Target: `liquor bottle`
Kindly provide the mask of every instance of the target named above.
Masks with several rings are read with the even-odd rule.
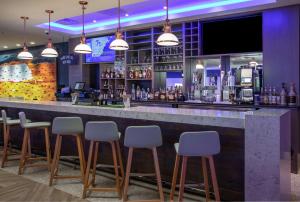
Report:
[[[297,103],[297,97],[295,88],[295,84],[293,83],[291,83],[290,88],[290,90],[288,94],[288,105],[291,106],[295,106]]]
[[[129,74],[129,78],[132,79],[134,78],[134,74],[132,70],[133,69],[130,69]]]
[[[152,78],[151,67],[149,67],[146,71],[146,77],[147,79],[151,79]]]
[[[134,78],[137,79],[139,78],[139,73],[140,73],[138,69],[136,69],[134,73]]]
[[[282,83],[282,86],[280,94],[280,105],[284,106],[287,105],[287,97],[285,83]]]
[[[106,71],[106,78],[110,78],[110,70],[108,68]]]
[[[101,76],[101,78],[105,78],[106,74],[106,71],[102,71]]]
[[[264,104],[267,105],[269,104],[269,97],[267,93],[267,89],[265,86],[264,93]]]
[[[146,69],[143,69],[142,72],[142,78],[145,79],[147,78],[147,73]]]
[[[114,78],[115,76],[115,72],[113,71],[111,71],[110,76],[110,78]]]
[[[151,100],[152,98],[151,99],[152,96],[151,95],[150,88],[147,88],[147,100]]]
[[[260,104],[266,104],[264,103],[265,99],[265,94],[264,89],[262,86],[261,89],[260,100]]]
[[[174,101],[175,100],[174,95],[173,87],[171,87],[170,92],[168,94],[168,100],[170,101]]]
[[[139,71],[138,69],[138,77],[139,79],[143,79],[143,72],[141,68]]]
[[[166,100],[166,93],[165,89],[162,89],[160,93],[160,100],[164,100],[162,101]]]
[[[272,88],[270,85],[268,92],[268,104],[272,105],[272,97],[273,99],[272,92]]]
[[[160,98],[160,90],[156,90],[154,94],[154,98],[155,100],[159,100]]]
[[[272,105],[276,105],[277,103],[277,94],[276,89],[277,88],[273,87],[272,94]]]
[[[141,91],[139,86],[137,84],[136,95],[136,100],[141,100]]]
[[[136,85],[132,84],[131,94],[131,98],[134,102],[136,99],[136,95],[135,86]]]

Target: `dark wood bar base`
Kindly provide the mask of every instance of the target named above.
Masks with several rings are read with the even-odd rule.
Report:
[[[244,130],[240,129],[216,127],[188,124],[162,122],[143,120],[107,117],[56,112],[34,110],[28,109],[6,108],[8,115],[13,118],[17,118],[17,112],[24,111],[29,119],[35,121],[51,121],[56,117],[80,116],[85,124],[88,121],[115,121],[122,135],[120,143],[122,157],[125,166],[128,154],[128,149],[123,146],[123,135],[126,127],[136,125],[157,125],[161,127],[163,138],[163,146],[157,149],[163,185],[169,188],[172,181],[172,177],[176,154],[174,147],[174,143],[178,142],[181,133],[188,131],[208,131],[212,130],[216,131],[220,134],[221,148],[221,153],[214,158],[215,162],[216,172],[220,189],[221,200],[236,201],[244,200]],[[201,184],[200,190],[186,188],[186,192],[192,192],[205,196],[204,187],[204,181],[202,173],[201,159],[197,158],[189,158],[186,180],[186,184]],[[151,152],[141,150],[137,150],[134,154],[132,165],[132,172],[138,173],[141,172],[154,172],[154,163],[148,160],[153,158]],[[98,163],[113,164],[112,159],[112,153],[110,145],[105,143],[99,145]],[[42,131],[32,131],[31,144],[33,153],[43,154],[45,145],[44,140],[39,133]],[[77,155],[74,139],[66,137],[63,141],[62,146],[61,155]],[[11,131],[11,140],[15,147],[21,148],[23,136],[23,130],[19,127],[14,127]],[[50,135],[52,156],[54,149],[56,135]],[[86,158],[88,156],[89,142],[84,140],[84,150]],[[156,182],[155,178],[148,177],[140,179],[150,182]],[[212,192],[212,185],[210,188]]]

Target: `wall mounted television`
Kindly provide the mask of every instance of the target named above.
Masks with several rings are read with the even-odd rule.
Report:
[[[216,21],[204,22],[202,28],[202,39],[203,43],[202,49],[204,55],[221,54],[234,53],[257,52],[262,52],[262,15],[256,15],[254,16],[249,16],[245,17],[222,20]]]
[[[86,54],[85,59],[85,63],[99,63],[104,62],[102,63],[109,62],[114,62],[115,60],[115,51],[110,49],[109,48],[110,43],[115,39],[115,36],[100,36],[102,37],[90,38],[86,39],[86,43],[91,46],[92,52],[91,54]]]

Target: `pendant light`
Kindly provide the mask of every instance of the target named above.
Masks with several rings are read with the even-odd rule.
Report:
[[[122,32],[121,34],[120,18],[120,0],[118,0],[118,28],[116,34],[115,33],[116,39],[113,41],[112,41],[109,47],[110,49],[115,50],[128,50],[129,48],[128,43],[124,40],[123,39]]]
[[[89,3],[86,1],[79,1],[79,3],[82,7],[82,27],[83,25],[82,33],[80,41],[80,44],[77,45],[74,50],[75,53],[85,54],[89,54],[93,52],[92,51],[90,46],[86,44],[85,32],[84,27],[85,22],[84,21],[84,11],[86,8],[85,6]]]
[[[48,35],[48,43],[46,48],[42,51],[41,56],[46,57],[52,58],[57,57],[58,57],[58,53],[57,52],[53,47],[51,36],[51,24],[50,26],[51,18],[50,19],[51,15],[52,14],[55,12],[52,10],[47,10],[44,12],[48,13],[49,17]]]
[[[28,60],[33,59],[33,55],[29,52],[28,51],[27,45],[26,42],[26,21],[30,19],[29,18],[24,16],[21,17],[21,18],[23,21],[24,28],[23,30],[24,34],[23,32],[24,36],[24,43],[22,52],[20,52],[17,56],[18,59],[23,60]]]
[[[156,45],[165,46],[175,46],[179,44],[179,41],[176,35],[173,34],[171,30],[171,25],[169,21],[168,11],[169,9],[168,0],[166,0],[166,19],[163,30],[165,32],[159,36],[156,42],[158,44]]]

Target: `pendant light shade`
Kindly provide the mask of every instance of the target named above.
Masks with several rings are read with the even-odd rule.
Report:
[[[24,30],[24,42],[23,49],[17,56],[18,59],[23,60],[29,60],[33,59],[33,55],[29,52],[26,44],[26,21],[30,18],[22,16],[21,19],[23,20]]]
[[[118,0],[118,28],[116,34],[115,33],[116,39],[113,41],[112,41],[109,47],[110,49],[115,50],[128,50],[129,48],[129,47],[128,43],[124,40],[123,41],[122,31],[121,33],[120,18],[120,0]]]
[[[118,31],[117,31],[116,35],[116,39],[113,41],[111,43],[109,47],[110,49],[115,50],[128,50],[129,48],[129,47],[128,43],[124,40],[122,38],[122,33]]]
[[[29,52],[28,51],[27,46],[26,48],[26,44],[24,44],[23,51],[18,54],[17,57],[18,59],[23,60],[29,60],[33,59],[33,55]]]
[[[76,53],[83,54],[88,54],[92,53],[92,50],[90,46],[86,44],[85,34],[84,27],[85,22],[84,21],[84,11],[86,8],[85,6],[89,3],[86,1],[79,1],[79,3],[82,7],[82,24],[83,26],[81,39],[80,40],[80,44],[79,44],[74,48],[74,52]]]
[[[47,10],[44,12],[48,13],[49,17],[49,21],[48,34],[49,38],[48,39],[48,43],[46,48],[42,51],[41,56],[46,57],[53,58],[58,57],[58,53],[57,52],[53,47],[51,36],[51,28],[50,21],[51,23],[51,18],[50,18],[52,13],[54,13],[54,11],[52,10]]]
[[[179,44],[179,41],[176,35],[173,34],[171,30],[171,25],[169,21],[168,10],[169,9],[168,0],[166,0],[166,8],[167,6],[166,13],[166,21],[164,25],[164,30],[163,28],[164,33],[159,36],[156,42],[158,46],[175,46]]]

